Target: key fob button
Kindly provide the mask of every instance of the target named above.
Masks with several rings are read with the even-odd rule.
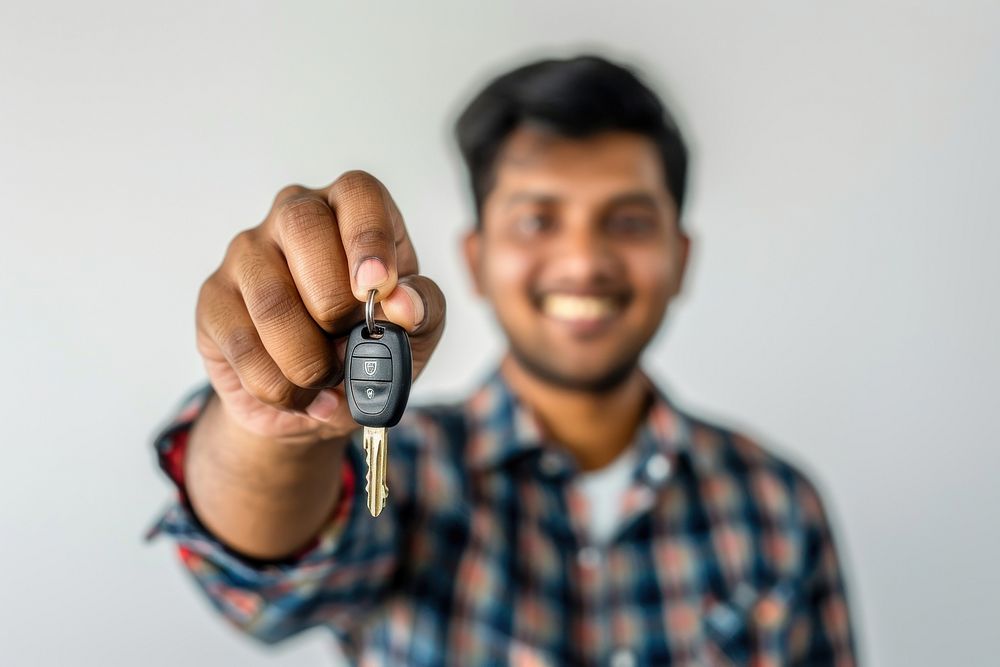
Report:
[[[391,358],[391,353],[388,347],[384,344],[369,342],[361,342],[354,346],[352,353],[353,357],[364,357]]]
[[[392,362],[391,358],[370,358],[359,356],[356,352],[351,361],[351,369],[350,378],[353,380],[358,380],[391,382],[393,378],[392,373]]]
[[[384,410],[388,400],[391,382],[352,380],[351,387],[354,403],[361,412],[372,415],[378,414]]]

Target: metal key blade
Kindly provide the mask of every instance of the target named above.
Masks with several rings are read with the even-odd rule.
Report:
[[[366,488],[369,511],[373,517],[377,517],[383,509],[386,503],[388,492],[386,477],[387,477],[387,429],[382,427],[366,427],[364,428],[363,441],[367,465]]]

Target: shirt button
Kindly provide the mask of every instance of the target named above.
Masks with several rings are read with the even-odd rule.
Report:
[[[646,473],[651,482],[657,483],[661,482],[669,476],[671,469],[671,465],[666,456],[661,453],[656,453],[647,461],[646,468]]]
[[[553,476],[558,474],[563,468],[562,462],[559,456],[551,452],[546,452],[541,456],[540,464],[542,471],[548,475]]]
[[[636,663],[636,658],[633,652],[629,649],[624,647],[620,647],[613,652],[610,662],[611,667],[635,667]]]
[[[580,549],[577,555],[578,562],[582,568],[590,569],[599,566],[602,558],[600,550],[596,547],[592,546],[587,546]]]

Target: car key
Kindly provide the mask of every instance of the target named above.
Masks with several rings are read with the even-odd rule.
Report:
[[[367,468],[366,477],[367,504],[372,516],[378,516],[384,507],[388,496],[387,469],[388,443],[388,429],[398,423],[406,406],[412,378],[412,364],[409,340],[405,330],[393,323],[374,319],[374,307],[377,290],[369,290],[365,313],[365,322],[358,324],[349,335],[345,361],[348,405],[353,419],[364,427],[363,440]]]

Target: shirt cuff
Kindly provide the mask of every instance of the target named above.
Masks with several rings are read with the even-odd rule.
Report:
[[[198,519],[188,498],[184,476],[184,461],[192,427],[214,394],[211,384],[206,383],[185,398],[179,411],[153,440],[159,467],[175,487],[176,499],[145,532],[144,541],[150,541],[162,532],[193,538],[195,543],[180,542],[178,548],[181,557],[188,565],[198,551],[214,557],[221,552],[240,565],[258,571],[274,568],[279,569],[321,559],[328,555],[346,525],[351,513],[356,481],[356,474],[348,456],[344,457],[342,469],[341,496],[320,532],[298,551],[281,559],[259,559],[242,554],[221,542]],[[197,544],[203,544],[204,548],[198,549]]]

